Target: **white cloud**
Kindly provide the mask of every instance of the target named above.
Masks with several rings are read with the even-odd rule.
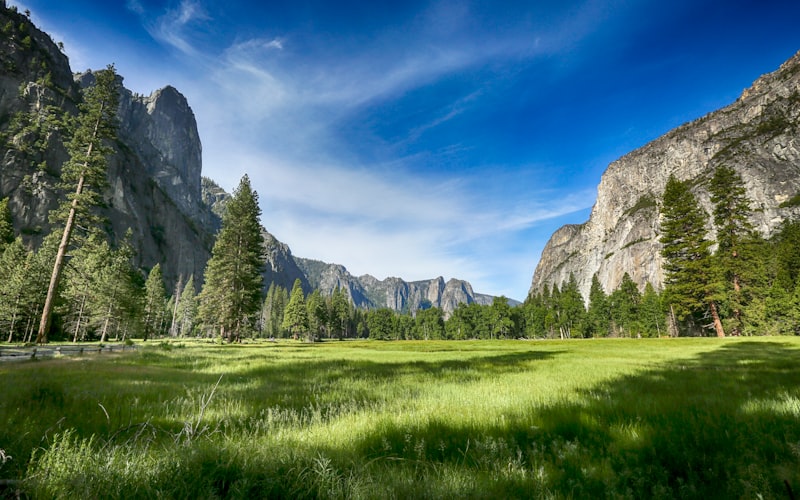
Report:
[[[192,0],[181,0],[178,8],[169,10],[152,23],[145,23],[145,27],[153,38],[174,48],[188,56],[195,58],[202,57],[200,51],[195,48],[192,38],[191,28],[195,25],[211,19],[200,3]]]

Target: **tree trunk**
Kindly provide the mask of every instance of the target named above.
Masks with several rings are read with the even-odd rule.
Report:
[[[72,231],[74,227],[79,197],[82,193],[85,180],[85,171],[88,167],[88,160],[91,156],[96,138],[97,140],[103,109],[106,103],[102,103],[100,112],[94,125],[94,129],[85,155],[86,159],[83,165],[83,171],[79,178],[75,193],[76,195],[72,202],[57,253],[40,322],[36,343],[43,343],[47,341],[47,337],[51,324],[51,317],[58,285],[60,281],[67,249],[70,241]]]
[[[709,306],[711,313],[716,334],[719,338],[725,337],[725,333],[717,310],[716,304],[713,301],[709,302]]]
[[[82,299],[81,304],[79,311],[79,314],[74,333],[73,343],[76,343],[77,341],[79,331],[86,299],[85,295]]]

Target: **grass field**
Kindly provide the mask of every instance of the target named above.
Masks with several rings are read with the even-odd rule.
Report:
[[[258,345],[170,344],[147,343],[135,353],[0,364],[0,479],[22,480],[4,491],[11,496],[17,487],[35,498],[263,498],[785,498],[800,491],[800,338],[548,341],[262,343]]]

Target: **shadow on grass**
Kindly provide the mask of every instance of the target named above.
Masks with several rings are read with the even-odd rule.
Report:
[[[373,460],[376,468],[392,462],[399,469],[422,462],[463,469],[487,480],[471,494],[526,497],[551,495],[581,498],[619,497],[640,498],[788,498],[789,492],[800,493],[800,351],[779,343],[741,342],[727,345],[689,361],[671,364],[636,375],[625,377],[582,391],[580,401],[535,408],[477,428],[458,428],[441,421],[414,428],[388,427],[356,444],[360,454]],[[399,480],[391,489],[401,495],[425,494],[421,484]]]

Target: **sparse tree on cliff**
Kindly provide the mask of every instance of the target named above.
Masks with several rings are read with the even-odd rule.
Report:
[[[205,283],[198,297],[198,313],[200,321],[206,326],[218,329],[222,338],[231,342],[240,340],[242,334],[255,320],[261,306],[262,277],[264,246],[260,223],[260,211],[257,194],[252,187],[246,174],[226,205],[222,220],[222,227],[218,235],[205,271]]]
[[[113,139],[116,135],[115,124],[118,101],[115,69],[111,64],[107,69],[96,73],[96,85],[86,90],[74,135],[68,146],[70,160],[64,165],[61,178],[64,183],[74,186],[74,190],[67,198],[66,202],[59,213],[65,215],[62,236],[56,255],[47,294],[42,313],[36,343],[46,342],[51,322],[51,318],[68,248],[78,219],[86,214],[91,207],[97,205],[100,197],[99,189],[106,183],[107,157],[112,150],[105,145],[105,141]]]

